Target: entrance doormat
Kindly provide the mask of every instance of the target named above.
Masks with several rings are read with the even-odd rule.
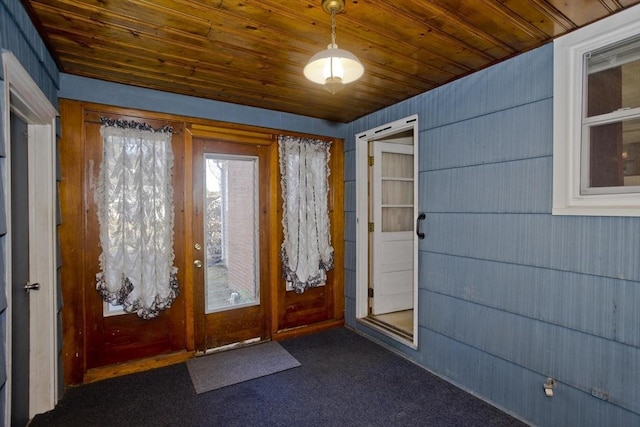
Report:
[[[196,393],[199,394],[293,368],[302,365],[292,356],[276,341],[271,341],[263,343],[203,356],[188,360],[186,364]]]

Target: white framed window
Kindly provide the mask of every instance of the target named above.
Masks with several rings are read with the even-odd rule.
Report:
[[[635,6],[554,40],[554,82],[553,215],[640,216],[640,6]]]

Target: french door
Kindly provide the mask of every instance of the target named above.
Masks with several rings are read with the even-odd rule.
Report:
[[[193,232],[194,306],[196,350],[203,351],[252,340],[262,340],[268,338],[268,327],[266,319],[268,314],[268,251],[267,208],[269,175],[268,152],[266,146],[234,143],[196,137],[193,141],[193,180],[194,197]]]

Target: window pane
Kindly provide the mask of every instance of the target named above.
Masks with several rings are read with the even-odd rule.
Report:
[[[585,56],[588,76],[587,87],[587,117],[609,113],[624,108],[635,108],[640,107],[640,37],[635,37],[590,53]]]
[[[382,232],[390,232],[413,231],[413,207],[409,208],[382,208]]]
[[[589,131],[590,144],[589,153],[589,187],[609,187],[636,186],[640,185],[640,119],[626,121],[591,127]]]
[[[253,158],[225,158],[210,155],[206,157],[205,178],[206,185],[205,204],[205,242],[206,264],[205,278],[206,284],[207,313],[235,307],[239,305],[251,305],[259,303],[259,290],[257,272],[258,261],[256,232],[257,228],[257,160]]]
[[[413,155],[410,155],[394,153],[382,152],[382,173],[383,177],[408,178],[413,178]]]
[[[382,205],[413,205],[413,181],[402,181],[382,180]]]

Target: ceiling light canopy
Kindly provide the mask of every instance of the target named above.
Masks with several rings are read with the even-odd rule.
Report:
[[[338,46],[335,42],[335,18],[336,14],[344,10],[344,0],[323,0],[322,4],[323,10],[331,14],[331,41],[326,50],[319,52],[312,57],[305,66],[303,71],[306,78],[315,83],[324,85],[327,90],[333,94],[342,89],[344,85],[358,80],[364,74],[364,67],[355,55],[346,50],[338,48]]]

